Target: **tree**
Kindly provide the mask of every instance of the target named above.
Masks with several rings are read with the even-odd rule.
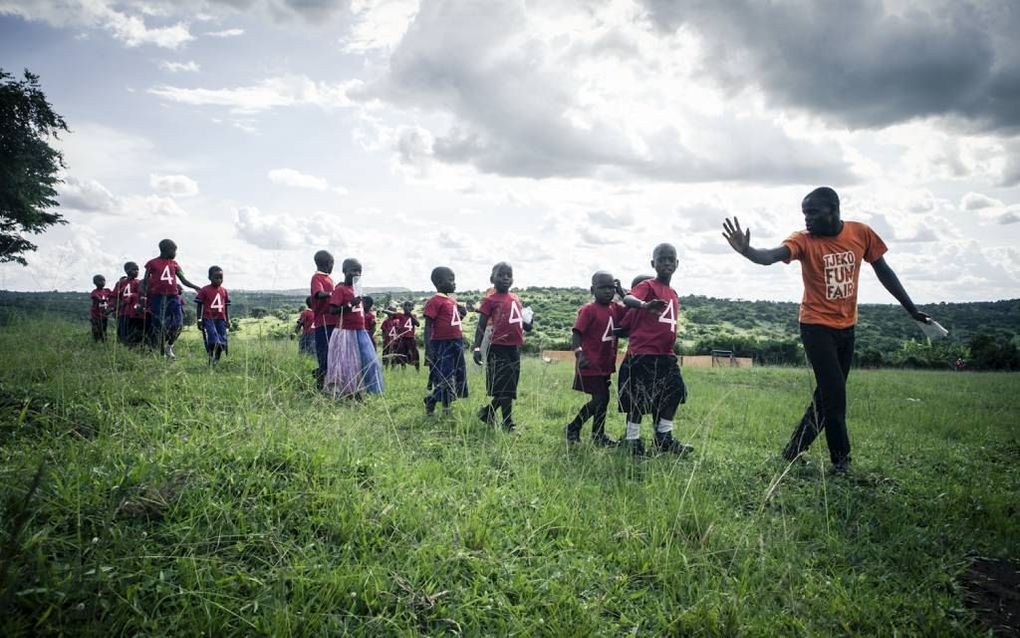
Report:
[[[62,116],[54,112],[38,84],[38,77],[25,70],[23,79],[18,81],[0,67],[0,263],[17,262],[27,266],[23,253],[37,250],[37,246],[23,237],[25,233],[39,234],[52,225],[67,223],[60,214],[49,209],[57,206],[55,185],[59,183],[58,171],[64,167],[62,154],[49,145],[50,138],[56,139],[60,131],[70,132]]]

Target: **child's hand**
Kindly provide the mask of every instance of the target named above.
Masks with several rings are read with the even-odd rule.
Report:
[[[578,368],[582,369],[586,369],[590,367],[590,362],[585,354],[581,349],[575,352]]]
[[[666,301],[659,299],[653,299],[653,300],[645,302],[641,308],[649,312],[653,312],[657,313],[663,311],[667,306]]]
[[[481,366],[482,364],[482,357],[480,349],[475,349],[473,352],[473,360],[476,365]]]
[[[352,299],[351,304],[352,307],[356,307],[362,303],[362,298],[361,296],[357,296]]]

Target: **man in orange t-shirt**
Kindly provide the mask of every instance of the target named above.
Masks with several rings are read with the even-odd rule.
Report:
[[[862,262],[871,264],[880,282],[915,320],[927,323],[931,321],[930,317],[917,309],[884,258],[887,247],[878,235],[864,223],[840,220],[839,199],[833,188],[821,187],[808,194],[801,203],[806,230],[793,233],[778,247],[771,249],[757,249],[750,246],[750,230],[742,231],[737,218],[725,220],[723,234],[733,249],[752,262],[763,265],[796,260],[801,262],[804,288],[799,317],[802,342],[817,382],[813,399],[783,452],[784,458],[792,461],[806,451],[820,431],[824,429],[834,471],[842,473],[849,469],[851,458],[846,422],[846,383],[854,351],[854,329],[857,319],[857,292]]]

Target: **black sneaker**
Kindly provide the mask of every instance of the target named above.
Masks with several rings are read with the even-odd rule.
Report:
[[[502,423],[503,430],[507,433],[511,433],[515,432],[517,428],[517,424],[512,421],[506,421]]]
[[[478,414],[478,418],[484,423],[488,425],[495,425],[495,415],[491,405],[484,405],[479,409]]]
[[[433,416],[435,413],[435,404],[431,401],[429,397],[423,398],[423,403],[425,407],[425,412],[426,416]]]
[[[600,433],[592,435],[592,443],[597,446],[602,447],[615,447],[621,444],[620,442],[612,439],[604,433]]]
[[[656,432],[654,440],[654,446],[658,452],[667,452],[681,456],[685,456],[693,452],[693,447],[689,445],[683,444],[674,439],[671,432],[662,433]]]
[[[840,461],[835,462],[832,466],[831,471],[832,474],[838,476],[845,476],[849,473],[851,464],[849,459],[845,459]]]
[[[566,426],[565,431],[566,439],[567,443],[574,444],[580,444],[580,434],[581,426],[572,422]]]
[[[645,456],[646,452],[644,444],[642,439],[626,439],[622,445],[629,450],[632,456]]]

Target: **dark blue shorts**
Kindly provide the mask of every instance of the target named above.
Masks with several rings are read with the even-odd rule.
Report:
[[[225,319],[203,319],[202,321],[205,338],[205,346],[207,351],[211,353],[214,347],[218,345],[225,348],[228,344],[228,328]]]

